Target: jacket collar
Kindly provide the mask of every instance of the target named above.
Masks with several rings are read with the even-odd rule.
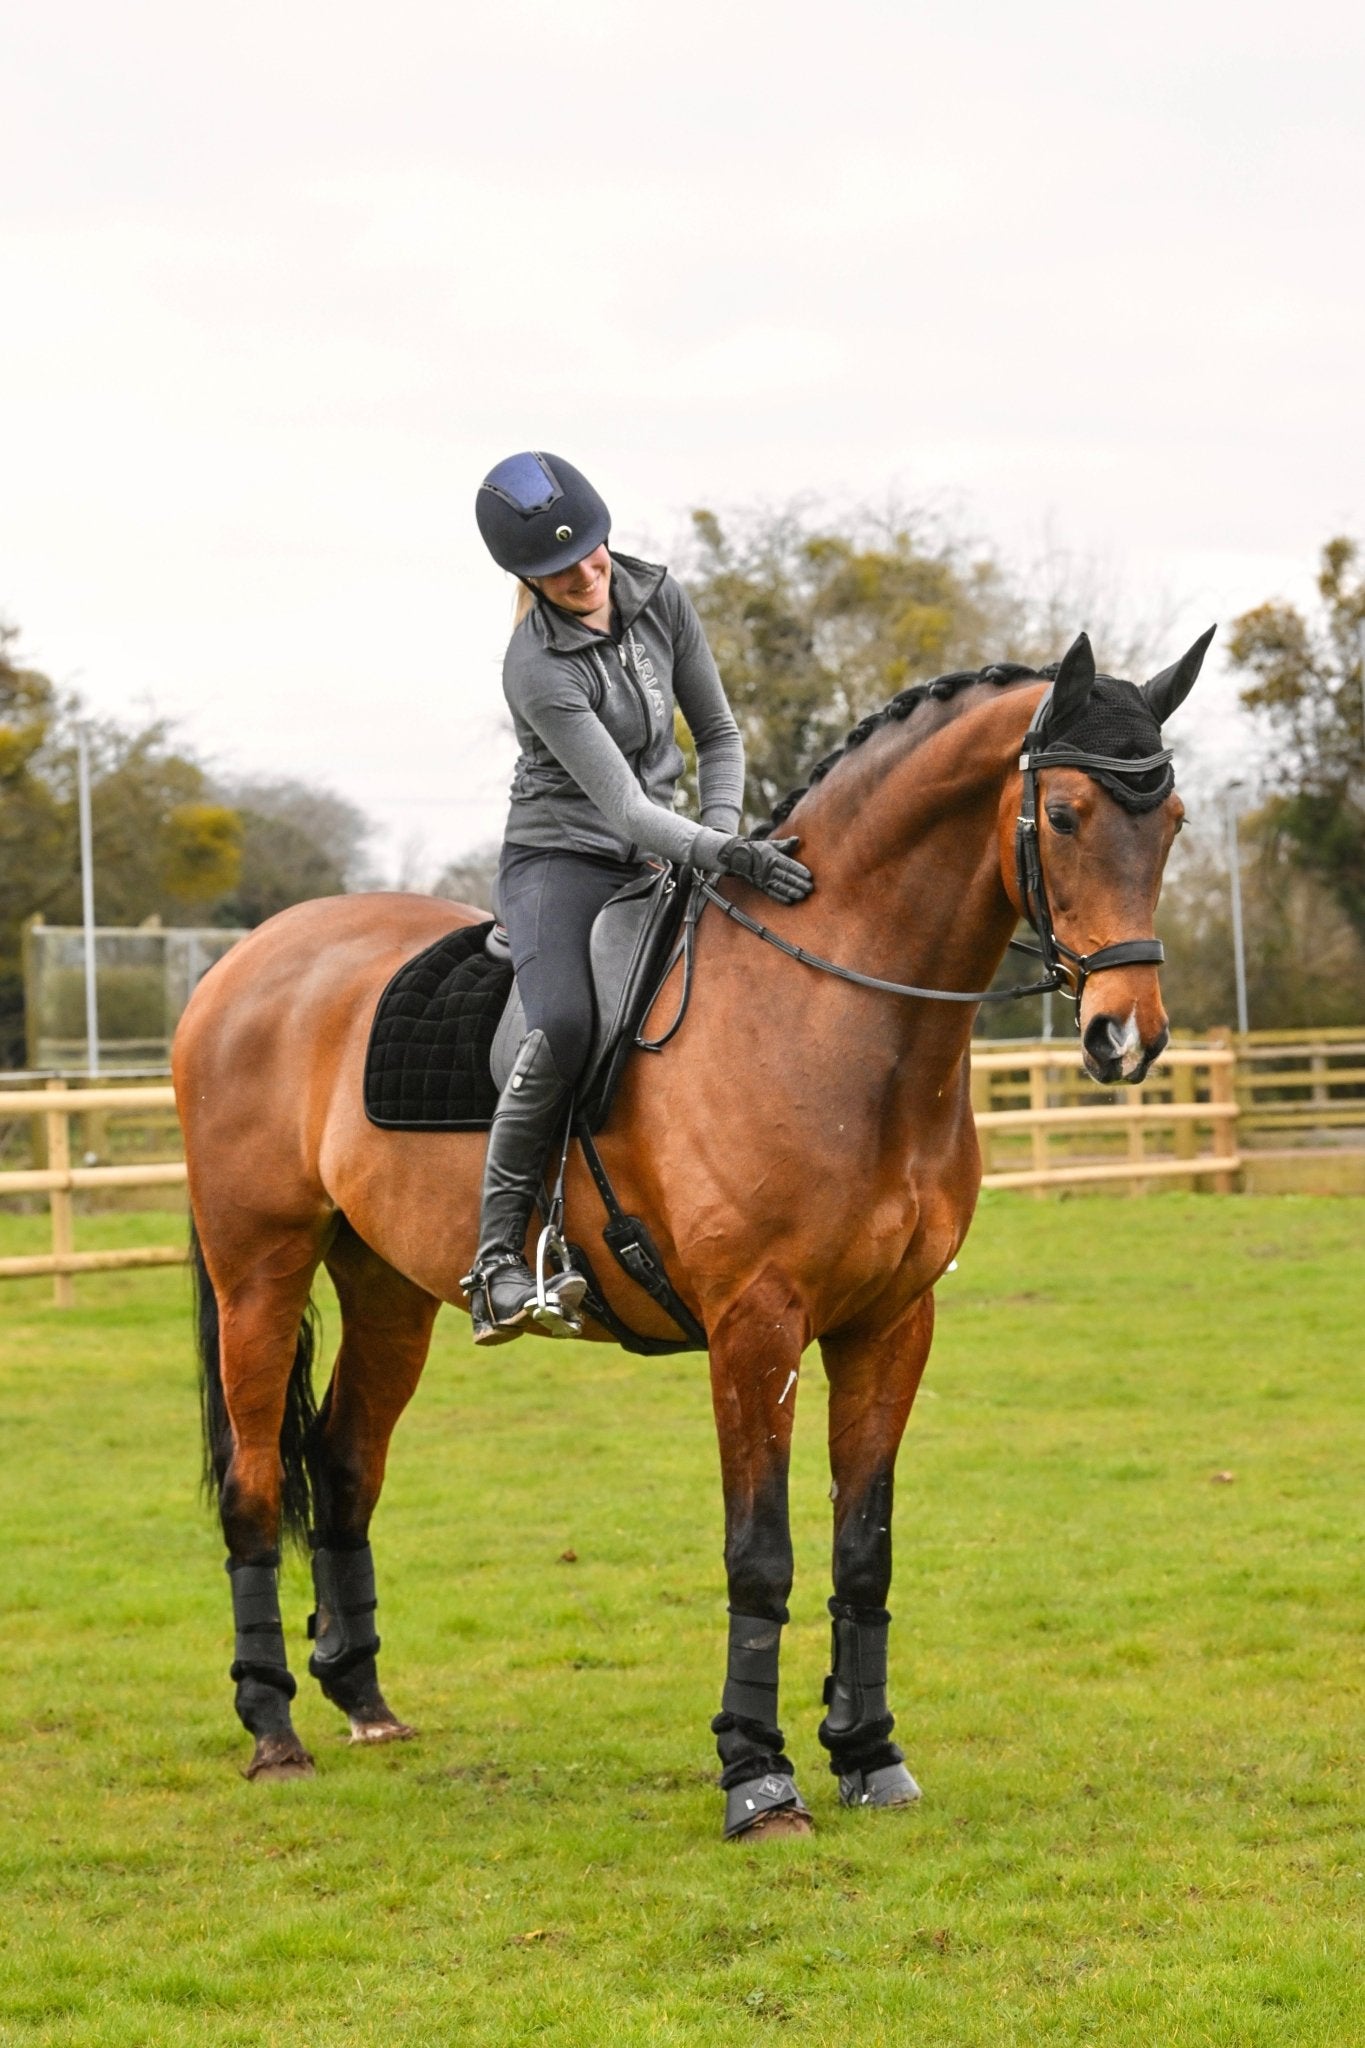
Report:
[[[623,632],[632,625],[659,589],[667,572],[664,566],[609,551],[612,563],[612,590],[613,604]],[[581,622],[577,617],[555,607],[542,597],[538,597],[533,617],[538,635],[549,649],[557,653],[569,653],[600,644],[604,636]]]

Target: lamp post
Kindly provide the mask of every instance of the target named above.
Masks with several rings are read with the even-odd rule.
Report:
[[[92,1077],[99,1074],[99,1040],[97,998],[93,867],[88,733],[83,725],[77,735],[78,806],[81,868],[86,1032],[87,1036],[87,1071]]]
[[[1243,781],[1237,779],[1228,784],[1226,791],[1227,824],[1238,1033],[1245,1034],[1249,1030],[1240,867],[1239,814],[1235,793],[1244,788]]]

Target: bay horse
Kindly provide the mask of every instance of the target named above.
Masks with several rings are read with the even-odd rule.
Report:
[[[885,1688],[896,1455],[931,1347],[935,1284],[964,1243],[982,1173],[969,1096],[969,1046],[976,1010],[1023,915],[1035,925],[1050,981],[1074,994],[1085,1066],[1100,1083],[1139,1082],[1168,1041],[1152,924],[1164,864],[1182,815],[1158,727],[1192,686],[1211,633],[1143,689],[1099,676],[1084,634],[1053,672],[1005,666],[906,690],[859,726],[784,812],[818,886],[802,905],[781,908],[738,881],[721,881],[698,924],[691,1009],[662,1055],[632,1057],[597,1145],[625,1208],[646,1220],[676,1289],[705,1330],[723,1487],[730,1644],[717,1735],[729,1837],[809,1829],[778,1722],[778,1656],[793,1568],[786,1493],[802,1353],[818,1340],[826,1373],[833,1510],[833,1652],[821,1733],[844,1805],[900,1806],[919,1795],[896,1744]],[[366,1040],[381,990],[405,960],[481,912],[421,895],[366,894],[308,902],[273,917],[233,948],[198,986],[176,1034],[172,1066],[185,1143],[197,1273],[207,1461],[229,1554],[236,1632],[235,1709],[255,1743],[248,1778],[306,1775],[313,1764],[295,1731],[276,1579],[282,1534],[308,1535],[317,1600],[310,1670],[362,1743],[411,1736],[379,1689],[371,1527],[392,1431],[417,1386],[440,1305],[459,1304],[476,1240],[484,1136],[375,1129],[361,1105]],[[323,1402],[312,1405],[310,1293],[319,1264],[333,1278],[343,1317],[339,1350]],[[576,1146],[567,1172],[567,1234],[592,1247],[606,1214]],[[603,1256],[598,1269],[611,1306],[643,1335],[675,1335],[656,1307]],[[656,1000],[648,1035],[674,1014],[678,970]]]

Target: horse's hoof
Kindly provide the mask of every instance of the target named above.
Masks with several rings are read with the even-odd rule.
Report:
[[[275,1782],[311,1777],[315,1770],[313,1759],[296,1738],[273,1736],[258,1738],[254,1754],[242,1774],[249,1782],[264,1780]]]
[[[773,1772],[727,1789],[723,1834],[726,1839],[748,1838],[762,1832],[769,1834],[802,1834],[811,1832],[813,1823],[792,1778],[785,1773]]]
[[[814,1820],[806,1809],[789,1807],[770,1811],[761,1815],[748,1826],[727,1839],[737,1843],[748,1843],[770,1838],[808,1836],[814,1832]]]
[[[371,1720],[351,1719],[350,1746],[363,1745],[369,1746],[393,1742],[417,1739],[419,1730],[392,1717],[384,1720]]]
[[[846,1807],[906,1808],[921,1799],[921,1790],[903,1763],[895,1763],[870,1772],[854,1771],[839,1778],[839,1802]]]

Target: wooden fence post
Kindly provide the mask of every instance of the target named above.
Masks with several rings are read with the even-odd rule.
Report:
[[[991,1110],[994,1078],[991,1070],[980,1067],[972,1060],[970,1071],[970,1097],[974,1116],[979,1117]],[[993,1136],[991,1130],[978,1128],[978,1142],[981,1149],[983,1174],[993,1171]]]
[[[1212,1106],[1235,1105],[1237,1100],[1235,1064],[1231,1058],[1215,1059],[1210,1065],[1210,1100]],[[1212,1132],[1213,1152],[1220,1158],[1237,1158],[1238,1144],[1235,1116],[1221,1115],[1214,1118]],[[1222,1029],[1209,1032],[1210,1039],[1215,1048],[1227,1054],[1233,1051],[1232,1032]],[[1215,1192],[1230,1193],[1235,1191],[1235,1174],[1231,1169],[1214,1176]]]
[[[1048,1047],[1034,1048],[1030,1057],[1029,1076],[1029,1093],[1030,1107],[1036,1113],[1048,1108]],[[1036,1122],[1031,1128],[1031,1154],[1033,1171],[1046,1173],[1049,1165],[1049,1143],[1047,1126]],[[1046,1200],[1048,1189],[1040,1184],[1034,1191],[1036,1200]]]
[[[1140,1163],[1145,1156],[1144,1128],[1143,1113],[1146,1107],[1143,1087],[1141,1083],[1137,1088],[1130,1090],[1131,1106],[1133,1113],[1128,1124],[1127,1147],[1129,1158]],[[1148,1184],[1137,1176],[1129,1184],[1130,1197],[1136,1197],[1146,1193]]]
[[[74,1207],[70,1187],[50,1189],[49,1193],[52,1251],[57,1260],[68,1256],[74,1251]],[[66,1174],[71,1170],[68,1110],[64,1107],[47,1111],[45,1116],[47,1165],[50,1170]],[[54,1271],[53,1298],[56,1308],[74,1307],[74,1281],[71,1273]],[[60,1080],[48,1080],[46,1090],[65,1093],[65,1083]]]
[[[1172,1101],[1179,1105],[1193,1105],[1196,1100],[1196,1071],[1193,1066],[1181,1063],[1172,1067]],[[1174,1149],[1177,1157],[1192,1159],[1198,1155],[1198,1135],[1195,1122],[1191,1120],[1177,1122],[1174,1132]],[[1196,1191],[1199,1186],[1198,1179],[1192,1175],[1176,1183],[1182,1191]]]

